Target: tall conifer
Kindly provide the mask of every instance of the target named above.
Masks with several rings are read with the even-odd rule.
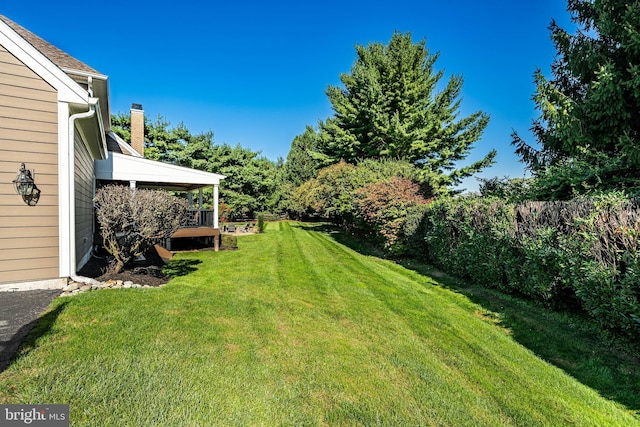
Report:
[[[424,40],[414,44],[410,35],[395,32],[388,45],[373,43],[366,46],[356,45],[357,57],[349,73],[344,73],[340,77],[344,87],[329,86],[326,92],[335,114],[320,125],[321,137],[320,151],[333,162],[344,160],[351,163],[367,158],[390,158],[408,160],[420,168],[423,181],[431,187],[432,192],[437,193],[491,164],[495,155],[494,149],[483,159],[471,165],[457,169],[458,163],[468,156],[473,143],[480,138],[489,121],[488,115],[480,111],[459,119],[460,97],[463,80],[459,75],[453,75],[439,92],[438,84],[444,75],[443,71],[435,71],[434,66],[439,54],[431,55]]]
[[[535,147],[527,143],[514,131],[512,142],[521,158],[536,175],[567,188],[559,197],[569,197],[568,191],[577,192],[593,188],[606,189],[637,185],[640,172],[640,1],[616,0],[568,0],[568,10],[577,30],[573,35],[553,22],[549,28],[557,53],[555,61],[551,64],[551,77],[547,79],[539,69],[535,72],[536,93],[533,98],[540,113],[531,129],[539,145]]]

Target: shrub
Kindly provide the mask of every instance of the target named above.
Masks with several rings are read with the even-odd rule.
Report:
[[[430,206],[429,204],[422,204],[411,207],[408,211],[403,223],[402,230],[402,240],[406,249],[406,253],[419,258],[426,258],[426,254],[427,248],[425,239],[426,231],[426,215]]]
[[[162,191],[135,189],[123,186],[109,185],[98,190],[94,199],[96,206],[96,215],[105,248],[115,259],[115,271],[119,272],[131,261],[156,242],[169,236],[178,229],[186,212],[187,202]]]
[[[265,217],[263,213],[259,213],[257,219],[257,232],[259,233],[263,233],[265,228],[265,221],[264,217]]]
[[[238,248],[237,241],[237,237],[233,235],[226,234],[222,234],[221,237],[221,248],[224,249],[236,249]]]
[[[461,277],[472,279],[482,285],[489,287],[502,287],[505,280],[502,261],[508,253],[509,242],[512,238],[513,226],[513,214],[508,205],[496,199],[463,198],[443,199],[433,204],[428,211],[425,221],[426,234],[425,238],[427,255],[433,263]]]
[[[636,201],[626,199],[622,194],[611,193],[595,197],[590,203],[591,210],[573,221],[574,232],[567,235],[562,243],[568,252],[573,253],[569,279],[577,296],[585,310],[604,325],[631,334],[640,335],[640,253],[640,210]]]
[[[349,227],[354,226],[359,208],[356,206],[355,195],[356,191],[368,185],[383,182],[395,177],[411,179],[418,175],[416,168],[408,162],[393,160],[376,160],[366,159],[355,165],[346,163],[342,161],[320,170],[317,177],[306,182],[295,190],[292,199],[292,212],[299,217],[311,217],[327,219],[338,225]]]
[[[406,245],[401,241],[404,221],[411,210],[418,205],[424,205],[430,201],[421,195],[419,185],[406,178],[393,177],[385,181],[371,184],[359,189],[355,193],[355,199],[356,215],[362,228],[373,233],[374,237],[380,241],[387,252],[394,254],[403,254],[406,250]]]
[[[606,328],[618,330],[633,336],[640,336],[640,211],[637,203],[626,199],[621,195],[610,195],[562,202],[529,202],[515,205],[495,199],[479,198],[462,198],[441,200],[429,205],[416,227],[424,229],[425,245],[421,250],[430,262],[451,273],[488,287],[497,287],[504,291],[522,294],[557,308],[578,304]]]

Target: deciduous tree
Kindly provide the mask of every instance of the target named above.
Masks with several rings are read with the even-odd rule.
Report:
[[[356,204],[356,194],[358,190],[370,184],[384,182],[396,177],[416,182],[416,167],[405,161],[397,161],[385,159],[374,160],[369,158],[356,165],[350,164],[343,161],[320,170],[317,177],[307,181],[296,189],[293,198],[294,211],[300,215],[306,215],[329,219],[338,225],[355,226],[355,221],[358,211]]]

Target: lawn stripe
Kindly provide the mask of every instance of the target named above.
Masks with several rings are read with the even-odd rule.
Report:
[[[459,294],[440,286],[436,280],[374,257],[364,256],[339,243],[319,226],[301,223],[269,223],[264,234],[239,236],[239,250],[177,254],[177,260],[197,262],[194,273],[173,279],[164,289],[92,292],[54,305],[66,304],[48,334],[39,339],[34,349],[0,375],[0,401],[71,403],[73,425],[129,425],[269,425],[388,425],[483,426],[638,425],[638,421],[619,405],[606,400],[515,342],[508,332],[485,317],[486,310]]]

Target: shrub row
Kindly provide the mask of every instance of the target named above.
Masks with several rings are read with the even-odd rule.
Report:
[[[562,202],[529,202],[516,205],[490,198],[461,198],[436,201],[408,215],[404,223],[404,241],[411,252],[450,273],[485,286],[528,296],[556,308],[577,304],[607,328],[623,331],[629,335],[640,336],[640,256],[638,252],[640,241],[640,209],[637,203],[623,198],[619,195],[610,195],[592,199],[585,199]]]
[[[403,219],[420,206],[429,203],[430,199],[425,198],[421,187],[417,182],[417,169],[409,162],[398,160],[376,160],[366,159],[356,165],[340,162],[320,170],[317,177],[305,182],[295,191],[292,199],[295,203],[295,216],[302,218],[322,218],[353,232],[358,232],[380,245],[389,254],[398,255],[406,253],[406,248],[401,239]]]

